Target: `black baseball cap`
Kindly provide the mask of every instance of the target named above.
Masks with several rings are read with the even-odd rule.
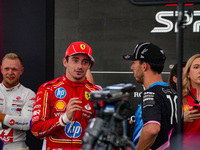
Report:
[[[133,55],[124,55],[121,57],[125,60],[140,60],[151,63],[160,64],[164,64],[166,59],[165,53],[164,52],[161,48],[154,44],[150,42],[143,42],[138,44],[137,44],[133,52]]]

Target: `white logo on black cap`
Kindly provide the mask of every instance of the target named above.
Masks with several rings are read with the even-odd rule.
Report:
[[[146,48],[140,53],[143,54],[149,50]]]
[[[140,58],[144,58],[143,54],[142,56],[141,54]]]
[[[130,55],[125,55],[124,57],[125,59],[129,59],[130,57]]]
[[[164,54],[164,51],[162,50],[159,51],[163,54]]]

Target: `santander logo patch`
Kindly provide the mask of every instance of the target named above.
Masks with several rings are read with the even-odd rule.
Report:
[[[16,124],[14,123],[16,122],[12,119],[13,120],[10,120],[9,124],[12,125]]]
[[[16,99],[19,100],[22,98],[19,96],[17,96]]]

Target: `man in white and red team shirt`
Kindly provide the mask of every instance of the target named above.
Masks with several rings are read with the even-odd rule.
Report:
[[[12,53],[8,53],[10,54],[6,54],[2,60],[1,68],[1,72],[3,76],[3,80],[1,84],[0,85],[0,138],[4,143],[3,150],[27,150],[29,149],[25,143],[26,137],[26,131],[29,130],[30,122],[32,116],[32,112],[33,106],[35,99],[35,93],[31,90],[25,87],[19,83],[20,76],[21,76],[24,70],[23,63],[21,57],[16,54]]]
[[[96,116],[95,111],[93,107],[93,103],[89,101],[90,96],[90,92],[95,90],[99,90],[99,88],[87,80],[86,73],[91,66],[94,62],[94,58],[92,56],[92,50],[90,46],[82,41],[78,42],[71,43],[67,50],[63,59],[63,64],[67,70],[62,77],[57,78],[52,81],[43,84],[38,90],[36,97],[36,102],[33,109],[33,114],[32,118],[31,131],[35,137],[40,138],[46,138],[46,150],[77,150],[82,148],[81,140],[84,135],[84,131],[88,124],[88,120]]]

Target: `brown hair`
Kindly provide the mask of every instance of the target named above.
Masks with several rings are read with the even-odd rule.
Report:
[[[174,75],[177,79],[177,65],[176,63],[172,69],[171,68],[170,74],[168,80],[168,85],[172,88],[177,91],[177,86],[175,82],[173,80]],[[182,67],[184,68],[186,64],[186,63],[184,60],[182,63]]]

